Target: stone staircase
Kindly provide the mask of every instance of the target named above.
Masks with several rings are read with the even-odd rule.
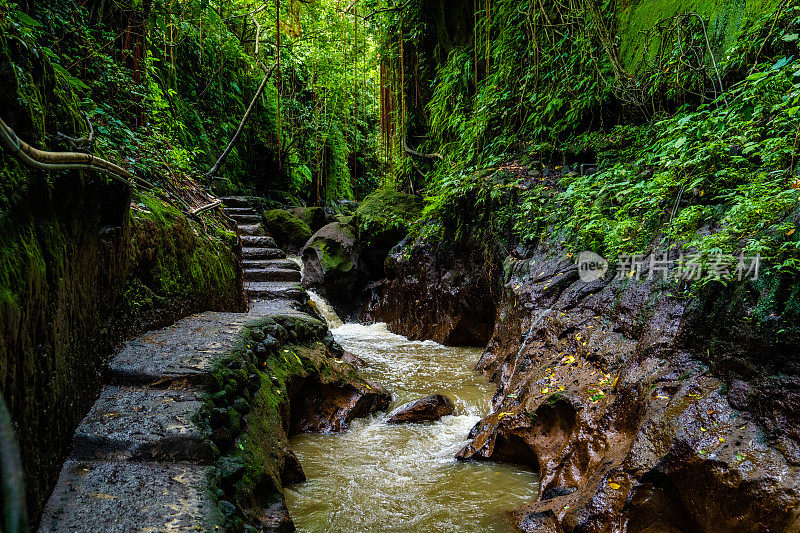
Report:
[[[164,329],[149,332],[129,342],[110,361],[107,382],[96,403],[73,435],[73,452],[64,465],[55,489],[41,518],[39,532],[64,532],[195,531],[214,521],[215,505],[206,488],[216,453],[193,422],[211,377],[214,363],[228,354],[245,324],[256,319],[292,316],[312,318],[302,312],[309,298],[299,284],[301,271],[260,227],[260,217],[242,198],[227,198],[225,204],[227,213],[236,221],[242,238],[245,287],[251,304],[248,313],[207,312],[187,317]],[[278,510],[275,519],[278,524],[284,523],[283,510]]]
[[[260,223],[261,218],[252,207],[250,197],[228,197],[223,199],[226,213],[236,222],[242,241],[243,274],[246,294],[252,300],[287,299],[296,299],[306,294],[300,286],[301,276],[300,265],[286,258],[285,252],[278,247],[274,239],[266,234]]]

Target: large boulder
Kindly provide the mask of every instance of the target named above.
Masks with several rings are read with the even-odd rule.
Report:
[[[322,383],[317,380],[306,380],[298,390],[292,393],[292,400],[290,416],[291,434],[314,432],[335,432],[347,430],[354,419],[364,417],[376,411],[385,411],[392,399],[391,394],[381,385],[373,382],[331,383]]]
[[[405,237],[412,222],[418,218],[423,208],[423,203],[420,197],[400,192],[383,187],[367,196],[355,212],[353,223],[357,230],[363,265],[370,279],[375,280],[384,276],[384,262],[390,250]]]
[[[304,263],[303,286],[310,289],[327,298],[341,316],[348,314],[350,307],[360,295],[364,282],[364,277],[361,271],[354,227],[336,222],[324,226],[309,239],[301,253]]]
[[[293,215],[299,218],[309,226],[312,232],[316,232],[326,225],[335,221],[323,207],[296,207],[287,210]]]
[[[438,420],[444,416],[449,415],[454,413],[455,409],[454,403],[446,396],[439,394],[429,395],[401,406],[390,414],[387,423],[394,424]]]
[[[280,209],[274,209],[264,213],[263,218],[263,224],[265,228],[281,247],[287,250],[294,251],[301,249],[312,235],[312,232],[308,224],[301,219],[286,210]]]

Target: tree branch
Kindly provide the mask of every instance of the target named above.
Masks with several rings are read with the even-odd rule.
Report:
[[[44,170],[88,170],[102,173],[131,187],[135,182],[149,189],[154,189],[153,184],[133,174],[121,167],[106,160],[87,153],[75,152],[52,152],[39,150],[22,141],[8,125],[0,117],[0,141],[14,156],[27,166]]]
[[[406,138],[404,136],[403,141],[403,147],[405,152],[410,155],[421,158],[428,159],[439,159],[445,161],[444,157],[438,152],[428,154],[419,152],[414,150],[410,148],[407,144]]]
[[[227,146],[216,162],[208,172],[204,174],[205,179],[214,175],[222,165],[240,136],[257,100],[262,93],[268,80],[271,76],[277,65],[273,65],[266,73],[262,81],[248,107],[241,121],[237,130]]]
[[[406,0],[404,3],[399,5],[385,8],[377,9],[368,14],[363,19],[368,20],[380,13],[404,10],[411,2],[411,0]]]

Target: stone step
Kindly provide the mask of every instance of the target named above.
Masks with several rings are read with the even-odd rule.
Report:
[[[299,272],[302,268],[297,263],[289,259],[259,260],[261,259],[245,259],[241,262],[245,269],[256,268],[274,268],[296,270]]]
[[[238,230],[241,236],[261,236],[265,235],[263,228],[258,224],[254,224],[252,225],[237,225]]]
[[[119,533],[138,531],[176,532],[181,531],[207,531],[215,521],[215,505],[211,498],[209,483],[210,466],[176,463],[89,461],[67,459],[54,490],[42,516],[39,529],[40,533],[62,532]]]
[[[154,460],[166,462],[185,461],[208,463],[215,457],[212,449],[192,419],[203,405],[199,393],[193,390],[159,390],[130,387],[108,386],[103,389],[99,398],[75,432],[73,439],[73,458],[99,460]]]
[[[301,282],[301,275],[300,271],[293,269],[265,268],[246,268],[243,273],[245,282],[278,282],[282,281],[293,282]]]
[[[247,196],[231,196],[222,198],[223,203],[225,207],[233,207],[250,208],[252,204],[252,198]]]
[[[257,215],[257,212],[253,209],[249,207],[225,207],[225,211],[229,216],[238,215]]]
[[[308,296],[305,290],[297,283],[285,282],[245,282],[245,290],[249,297],[254,300],[265,299],[279,299],[292,300],[300,302],[304,302],[308,300]]]
[[[242,256],[244,259],[259,260],[282,259],[286,257],[286,255],[284,251],[278,248],[248,247],[242,247]]]
[[[243,247],[258,248],[277,248],[277,244],[273,238],[268,236],[263,236],[243,235],[241,238]]]
[[[229,216],[240,225],[249,224],[259,224],[261,221],[261,217],[256,214],[241,214],[233,213]]]
[[[159,381],[182,380],[192,383],[203,383],[208,377],[214,361],[224,356],[233,347],[235,337],[247,319],[245,314],[208,312],[188,317],[177,322],[172,326],[159,330],[149,332],[127,343],[112,359],[109,365],[112,382],[119,384],[148,384]]]

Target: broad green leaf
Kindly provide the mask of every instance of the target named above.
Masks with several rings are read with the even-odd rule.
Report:
[[[17,11],[16,15],[19,22],[24,25],[31,27],[38,27],[42,24],[25,13],[20,11]]]

